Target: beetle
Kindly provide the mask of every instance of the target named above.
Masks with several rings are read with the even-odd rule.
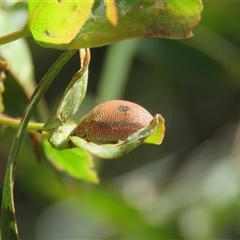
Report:
[[[154,117],[150,113],[139,105],[128,101],[120,100],[111,100],[103,103],[95,107],[90,113],[83,117],[79,123],[74,129],[70,135],[73,136],[77,136],[84,139],[89,142],[104,143],[108,142],[113,143],[126,140],[129,136],[139,130],[148,126]]]

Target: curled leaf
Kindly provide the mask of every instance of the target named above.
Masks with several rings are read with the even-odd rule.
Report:
[[[146,128],[141,129],[131,135],[124,141],[120,142],[116,144],[103,144],[99,145],[94,143],[88,142],[81,138],[74,136],[69,137],[70,141],[77,147],[82,148],[86,150],[92,154],[101,158],[108,159],[113,159],[121,156],[131,151],[144,142],[159,145],[162,141],[165,132],[164,121],[163,117],[159,114],[157,114]]]
[[[49,131],[57,128],[63,125],[61,120],[57,118],[52,118],[48,120],[44,125],[42,129],[44,131]]]
[[[159,114],[158,113],[155,117],[157,116],[156,120],[157,122],[157,127],[155,131],[146,139],[145,138],[144,143],[160,145],[161,144],[165,134],[165,127],[164,123],[165,121],[163,117]]]
[[[49,135],[49,141],[53,148],[60,150],[68,149],[69,148],[68,137],[69,135],[72,131],[74,127],[74,125],[63,125],[65,126],[60,126],[55,129],[53,129]]]
[[[75,74],[67,87],[63,96],[59,104],[56,115],[56,118],[60,119],[62,123],[66,123],[76,112],[79,108],[85,96],[88,80],[88,68],[90,60],[90,50],[88,49],[80,49],[79,51],[80,57],[81,67],[79,71]]]
[[[71,131],[72,131],[73,127],[72,125],[67,125],[63,126],[63,124],[67,122],[76,112],[79,108],[85,96],[88,80],[88,67],[90,59],[90,53],[89,49],[80,49],[79,51],[80,55],[81,67],[79,71],[75,74],[67,87],[63,96],[59,104],[56,114],[54,118],[48,120],[45,124],[43,128],[44,131],[48,131],[52,130],[49,136],[49,141],[53,147],[61,150],[69,147],[67,142],[67,138]]]

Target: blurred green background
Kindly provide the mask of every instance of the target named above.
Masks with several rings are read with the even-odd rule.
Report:
[[[89,85],[87,95],[82,107],[73,119],[77,121],[98,103],[112,98],[125,99],[139,104],[153,114],[160,113],[166,119],[166,136],[161,146],[143,145],[127,155],[115,160],[107,160],[94,159],[101,183],[97,185],[75,180],[56,170],[43,158],[41,163],[37,163],[30,140],[27,134],[19,155],[16,175],[15,198],[17,219],[21,239],[207,239],[240,239],[240,128],[239,124],[240,88],[240,17],[239,13],[240,1],[203,1],[204,7],[200,24],[193,30],[194,36],[190,39],[179,40],[159,39],[146,39],[126,41],[106,47],[91,50],[92,57],[90,65]],[[77,54],[63,69],[45,96],[51,113],[53,114],[67,84],[79,66]],[[27,41],[31,52],[36,80],[38,82],[62,52],[55,50],[41,48],[29,37]],[[6,88],[4,95],[5,113],[20,118],[27,101],[13,77],[8,75],[4,83]],[[0,185],[2,189],[6,162],[15,131],[11,129],[2,129],[0,135]],[[16,29],[26,21],[26,4],[20,3],[15,6],[6,7],[12,14],[13,22],[17,22]]]

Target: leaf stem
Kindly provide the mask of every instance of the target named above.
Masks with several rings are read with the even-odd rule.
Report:
[[[0,45],[6,44],[13,41],[18,40],[18,39],[26,37],[31,35],[31,33],[28,27],[28,25],[25,25],[22,29],[11,33],[0,37]]]
[[[4,114],[0,114],[0,125],[3,124],[1,125],[6,125],[13,128],[18,128],[20,124],[20,119],[16,119],[5,115]],[[41,123],[29,122],[27,126],[27,130],[34,131],[42,130],[42,128],[44,124],[45,123]]]
[[[41,98],[47,90],[50,85],[54,79],[61,69],[66,63],[73,55],[77,50],[70,50],[64,52],[53,65],[42,79],[38,86],[35,90],[24,112],[12,144],[8,160],[7,165],[4,182],[3,191],[2,203],[1,220],[1,239],[5,239],[18,240],[19,238],[18,232],[15,215],[14,197],[13,193],[14,181],[14,175],[15,171],[16,161],[20,148],[23,138],[25,132],[32,114]]]

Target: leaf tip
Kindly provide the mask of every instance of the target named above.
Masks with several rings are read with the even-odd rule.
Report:
[[[148,138],[144,140],[144,143],[159,145],[162,143],[165,133],[165,127],[164,122],[165,124],[165,120],[160,114],[156,114],[153,120],[155,122],[154,131]],[[150,124],[151,126],[151,123]]]
[[[116,4],[114,0],[110,0],[112,1],[105,1],[106,5],[106,16],[107,18],[113,26],[116,26],[118,22],[118,17]]]

